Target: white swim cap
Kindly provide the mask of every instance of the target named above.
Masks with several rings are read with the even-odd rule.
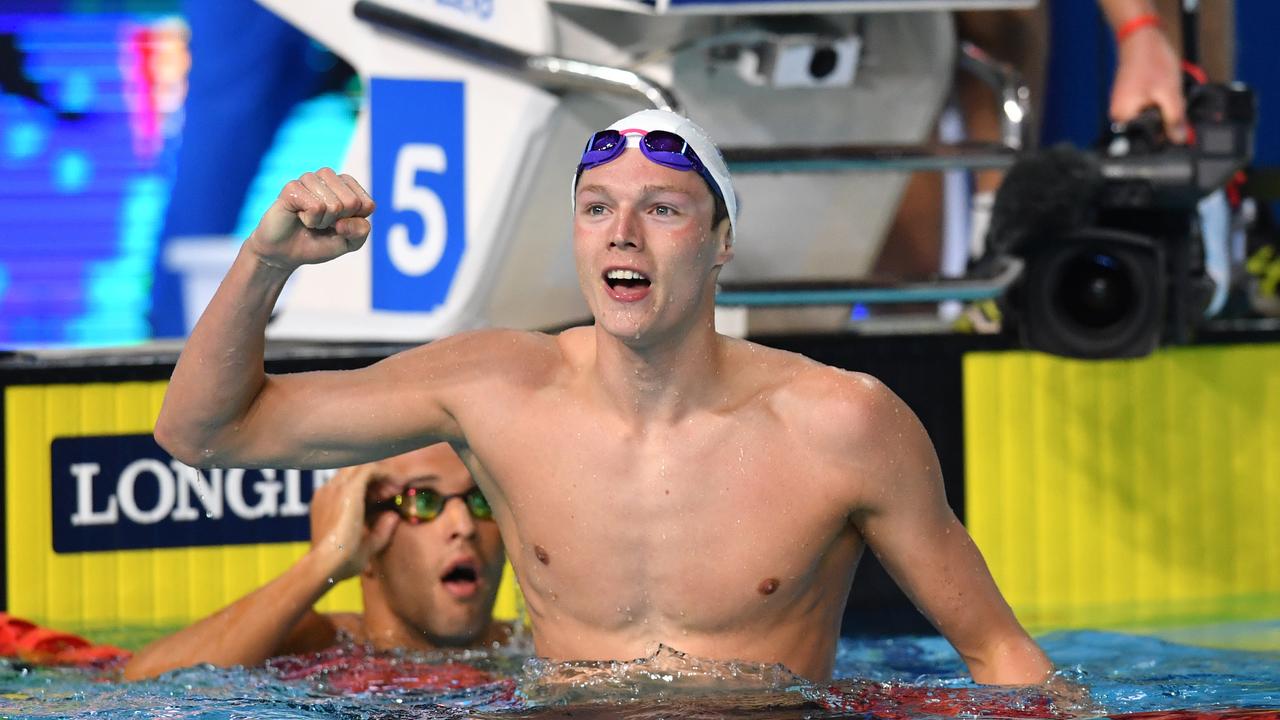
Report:
[[[607,129],[622,131],[628,139],[628,146],[638,147],[640,136],[635,134],[627,135],[626,131],[632,130],[646,133],[657,129],[673,133],[685,140],[713,179],[726,207],[731,226],[731,234],[736,237],[737,201],[729,171],[721,153],[704,130],[686,117],[669,111],[653,109],[647,109],[629,115],[610,125]],[[572,202],[576,210],[576,192],[577,176],[575,173]]]

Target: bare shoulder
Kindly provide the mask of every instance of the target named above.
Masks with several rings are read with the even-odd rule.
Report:
[[[540,374],[552,371],[561,362],[560,351],[555,338],[541,333],[502,329],[486,329],[460,333],[436,340],[403,352],[385,361],[408,373],[423,373],[428,377],[448,377],[452,383],[484,380],[514,383],[534,379]]]
[[[502,362],[533,353],[555,351],[555,339],[543,333],[506,329],[483,329],[457,333],[419,346],[406,353],[421,356],[427,354],[448,354],[459,362],[487,358],[491,361]]]
[[[780,355],[774,363],[777,368],[785,368],[786,372],[776,375],[784,380],[772,393],[774,406],[790,426],[802,428],[817,444],[814,449],[824,449],[841,453],[855,451],[869,443],[879,443],[888,433],[898,437],[904,432],[911,432],[918,422],[909,407],[889,388],[877,378],[866,373],[836,368],[796,354],[773,350]]]
[[[356,636],[362,633],[362,623],[360,615],[351,613],[320,613],[311,608],[291,630],[281,644],[272,654],[277,655],[287,655],[314,652],[324,649],[333,645],[340,630]]]
[[[360,613],[348,612],[339,613],[327,613],[323,615],[333,627],[335,639],[338,633],[343,633],[360,642],[369,640],[363,617]]]
[[[592,326],[583,326],[566,329],[553,338],[563,361],[569,366],[578,367],[589,364],[594,360],[596,351],[596,335]]]
[[[904,503],[946,509],[937,456],[927,432],[912,409],[884,383],[869,374],[839,369],[815,363],[789,384],[780,403],[789,408],[788,422],[806,433],[808,447],[822,466],[836,471],[831,477],[842,477],[839,486],[851,513],[874,513],[883,511],[887,504]]]

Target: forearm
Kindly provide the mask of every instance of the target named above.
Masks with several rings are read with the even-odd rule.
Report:
[[[976,547],[957,522],[957,534],[964,533],[963,538],[954,547],[948,568],[968,568],[967,572],[953,574],[943,571],[939,574],[949,592],[940,593],[929,614],[937,627],[951,642],[966,664],[974,680],[978,683],[1004,685],[1036,684],[1046,681],[1054,669],[1047,657],[1018,621],[1012,609],[1001,595]]]
[[[1042,683],[1049,679],[1053,670],[1052,664],[1036,642],[1019,627],[1014,631],[987,643],[980,652],[963,656],[972,677],[977,683],[999,685],[1025,685]]]
[[[324,556],[311,552],[276,579],[214,614],[182,630],[153,642],[133,656],[124,671],[125,679],[132,680],[150,678],[171,670],[201,663],[210,663],[222,667],[256,665],[277,654],[292,630],[330,586],[334,563],[325,561]]]
[[[1165,134],[1173,143],[1184,143],[1188,138],[1183,91],[1183,74],[1181,61],[1160,27],[1159,18],[1150,0],[1099,0],[1116,37],[1117,49],[1117,65],[1111,93],[1109,114],[1113,122],[1128,122],[1151,106],[1158,109],[1163,120]]]
[[[1036,684],[1046,681],[1054,669],[1048,658],[1021,625],[1012,609],[1000,592],[980,551],[961,524],[956,520],[951,534],[954,538],[944,551],[947,568],[966,568],[967,572],[957,574],[945,579],[944,585],[956,589],[955,595],[942,606],[944,614],[936,618],[939,626],[953,643],[965,662],[974,680],[979,683],[1005,685]]]
[[[1044,682],[1052,672],[1052,664],[1021,625],[1012,609],[1002,596],[979,550],[964,527],[949,510],[941,510],[933,521],[927,520],[928,514],[918,511],[912,520],[927,519],[922,525],[903,524],[904,535],[879,533],[879,542],[898,541],[903,544],[896,552],[883,548],[877,553],[888,570],[897,578],[914,602],[953,646],[966,664],[974,681],[986,684],[1034,684]]]
[[[957,540],[951,545],[949,567],[969,568],[967,573],[953,577],[947,584],[962,590],[953,598],[946,616],[938,622],[963,658],[974,680],[979,683],[1005,685],[1036,684],[1046,681],[1054,669],[1049,659],[1021,625],[1009,604],[1005,601],[989,571],[979,549],[957,520],[954,527]]]
[[[1158,14],[1151,0],[1097,0],[1113,32],[1125,26],[1125,24],[1138,17]]]
[[[265,264],[245,245],[241,251],[188,339],[172,376],[156,426],[157,441],[177,457],[194,465],[216,462],[218,440],[247,413],[266,382],[264,370],[265,328],[271,312],[288,276],[288,272]]]

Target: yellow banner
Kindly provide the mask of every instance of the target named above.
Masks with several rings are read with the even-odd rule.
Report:
[[[56,628],[175,627],[204,617],[274,578],[306,552],[306,542],[58,553],[54,552],[51,449],[54,439],[151,433],[167,385],[166,381],[13,386],[5,388],[5,516],[8,612]],[[362,602],[357,578],[337,583],[316,607],[323,612],[360,611]],[[503,620],[517,617],[518,591],[508,566],[495,613]]]
[[[1078,361],[1029,352],[977,353],[964,358],[966,520],[1007,599],[1025,624],[1034,629],[1152,627],[1275,617],[1280,604],[1280,345],[1169,348],[1142,360]]]

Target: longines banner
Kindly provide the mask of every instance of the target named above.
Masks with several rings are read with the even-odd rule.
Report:
[[[309,547],[309,504],[316,488],[330,473],[288,470],[195,469],[177,461],[155,443],[151,433],[168,384],[162,380],[12,384],[3,387],[4,607],[11,614],[58,628],[177,627],[205,616],[273,579],[304,555]],[[361,606],[358,580],[338,581],[317,606],[324,612],[357,612]]]
[[[174,459],[148,434],[56,438],[51,443],[51,473],[53,548],[59,553],[300,541],[308,539],[308,502],[315,489],[331,476],[333,471],[214,469],[195,469]]]
[[[0,610],[50,626],[75,629],[172,628],[200,619],[276,578],[309,550],[309,506],[314,493],[334,472],[267,469],[194,469],[176,460],[156,444],[151,433],[168,383],[159,380],[15,385],[0,387],[4,423],[0,481],[3,515]],[[337,582],[315,606],[322,612],[358,612],[362,606],[359,580],[354,578]],[[516,618],[520,600],[508,568],[495,609],[501,619]]]

